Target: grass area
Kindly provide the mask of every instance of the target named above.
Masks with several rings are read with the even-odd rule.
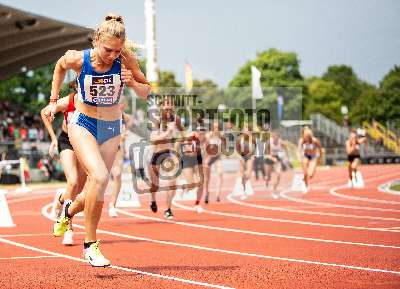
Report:
[[[399,191],[400,193],[400,183],[398,183],[393,185],[389,188],[392,190]]]

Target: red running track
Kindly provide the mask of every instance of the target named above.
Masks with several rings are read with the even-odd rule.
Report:
[[[167,221],[162,217],[163,195],[159,195],[160,211],[155,215],[147,208],[148,196],[141,196],[142,208],[119,210],[119,217],[110,219],[104,210],[99,232],[102,251],[112,262],[112,268],[93,268],[81,259],[83,235],[82,218],[75,217],[75,240],[78,245],[67,247],[61,246],[61,240],[51,235],[52,221],[48,219],[50,204],[55,193],[49,190],[35,191],[29,195],[8,194],[8,202],[16,227],[10,228],[0,228],[0,288],[195,288],[199,287],[224,288],[400,288],[400,196],[386,194],[377,190],[378,185],[400,177],[400,166],[390,165],[386,166],[363,166],[362,171],[366,185],[365,189],[349,189],[341,187],[347,181],[345,168],[335,168],[318,172],[313,180],[311,192],[305,195],[287,189],[292,175],[284,176],[279,200],[272,199],[261,181],[254,182],[255,194],[244,201],[232,194],[235,175],[226,175],[222,202],[208,204],[204,213],[198,214],[192,210],[192,202],[176,202],[174,209],[176,221]]]

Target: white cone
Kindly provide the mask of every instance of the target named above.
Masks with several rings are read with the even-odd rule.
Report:
[[[362,175],[360,171],[357,171],[355,175],[356,179],[354,184],[356,185],[353,185],[357,188],[364,188],[365,186]]]
[[[292,180],[291,191],[301,192],[304,192],[306,188],[305,187],[304,178],[303,174],[295,173]]]
[[[242,180],[239,176],[236,180],[232,195],[238,196],[245,195],[245,192],[243,188]]]
[[[6,191],[2,190],[0,190],[0,227],[12,227],[16,226],[13,222],[9,209],[7,201],[5,194],[6,194]]]
[[[250,196],[254,195],[254,191],[250,180],[248,180],[245,184],[245,189],[246,195]]]

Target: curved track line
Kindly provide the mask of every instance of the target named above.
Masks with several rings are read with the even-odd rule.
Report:
[[[253,204],[240,201],[233,198],[231,194],[230,193],[227,197],[227,199],[231,202],[240,205],[245,206],[262,209],[264,210],[281,211],[295,213],[314,215],[328,216],[337,217],[351,218],[358,219],[363,219],[378,220],[393,221],[400,222],[400,219],[387,217],[379,217],[363,215],[357,215],[337,213],[333,213],[314,211],[310,211],[295,209],[284,208],[278,207],[272,207],[270,206]],[[285,190],[289,192],[291,190]]]
[[[134,217],[140,219],[157,221],[161,223],[167,223],[185,226],[203,229],[214,230],[218,231],[238,233],[251,235],[264,236],[278,238],[290,239],[308,241],[327,243],[341,244],[358,246],[373,247],[385,248],[400,249],[400,247],[390,245],[376,244],[356,242],[345,241],[325,239],[298,236],[279,234],[270,233],[254,231],[237,229],[215,226],[204,225],[198,224],[194,224],[186,222],[166,220],[158,218],[146,216],[141,215],[124,211],[125,210],[117,209],[118,212],[125,215]],[[194,209],[181,205],[183,209],[184,208],[191,211]]]
[[[330,190],[329,193],[334,196],[341,198],[355,200],[367,202],[379,203],[386,204],[400,205],[400,203],[399,201],[395,201],[376,199],[370,198],[358,197],[350,195],[346,195],[338,193],[336,190]]]
[[[332,263],[313,261],[297,259],[281,257],[264,255],[237,251],[220,249],[201,246],[183,243],[179,243],[175,242],[158,240],[149,238],[139,237],[131,235],[118,233],[104,230],[98,228],[97,232],[118,237],[137,240],[166,245],[188,248],[213,252],[229,254],[241,256],[254,257],[262,259],[274,260],[308,264],[349,269],[364,271],[383,273],[388,273],[393,274],[400,275],[400,271],[382,269],[348,265]],[[42,215],[51,220],[54,220],[47,211],[52,204],[48,204],[42,208]],[[79,225],[75,224],[75,227],[84,228],[84,226]]]
[[[247,215],[232,213],[223,212],[204,209],[204,213],[215,215],[230,217],[245,219],[255,220],[262,221],[267,221],[283,223],[290,223],[295,224],[315,226],[324,227],[336,228],[353,229],[358,230],[377,231],[384,232],[399,233],[400,231],[396,231],[385,228],[374,228],[358,226],[343,225],[326,223],[322,223],[305,221],[301,221],[286,219],[274,218],[262,217]],[[172,202],[176,207],[189,210],[193,210],[193,208],[187,207],[175,201]],[[239,200],[238,203],[242,203]],[[243,204],[249,204],[245,203]]]
[[[373,207],[356,206],[350,205],[345,205],[335,204],[327,202],[320,202],[308,200],[300,199],[295,197],[289,196],[286,194],[290,191],[285,191],[287,192],[281,192],[280,195],[284,198],[295,202],[308,204],[315,205],[330,207],[343,208],[353,209],[360,210],[379,211],[380,212],[400,212],[400,210],[393,209],[389,209]],[[364,182],[370,182],[381,179],[388,178],[387,174],[386,176],[381,176],[370,178]],[[331,190],[335,190],[340,189],[347,188],[347,185],[342,185],[329,189]],[[398,173],[395,174],[388,176],[391,177],[398,175]]]

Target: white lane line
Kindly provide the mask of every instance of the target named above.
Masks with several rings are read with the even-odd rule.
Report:
[[[395,233],[399,233],[400,231],[396,231],[385,228],[378,228],[357,226],[343,225],[326,223],[322,223],[305,221],[301,221],[286,219],[274,218],[262,217],[247,215],[232,213],[204,209],[204,212],[209,214],[230,217],[245,219],[262,221],[266,221],[284,223],[289,223],[294,224],[314,226],[335,228],[339,228],[359,230],[374,231],[386,232]],[[173,204],[178,207],[184,208],[185,206],[173,200]],[[228,196],[228,200],[231,200],[234,204],[236,200]],[[243,203],[245,207],[249,203]],[[239,200],[237,203],[242,204]],[[194,210],[191,207],[190,210]],[[251,206],[253,205],[249,204]],[[190,207],[185,207],[188,208]]]
[[[31,200],[35,200],[47,198],[52,197],[47,194],[46,195],[42,195],[29,197],[13,199],[7,201],[8,204],[13,203],[17,203]]]
[[[113,236],[121,237],[122,238],[138,240],[148,242],[165,245],[181,247],[213,252],[229,254],[243,256],[254,257],[263,259],[283,261],[299,263],[317,265],[330,267],[334,267],[364,271],[384,273],[388,273],[393,274],[400,275],[400,271],[382,269],[365,267],[323,262],[313,261],[298,259],[272,256],[229,250],[220,249],[201,246],[184,243],[180,243],[169,241],[165,241],[154,239],[124,234],[98,229],[97,232]],[[53,220],[49,213],[46,211],[52,206],[52,202],[42,208],[42,212],[45,217],[51,220]],[[83,228],[83,226],[75,224],[75,227]]]
[[[281,192],[280,195],[284,198],[295,202],[316,205],[320,205],[328,207],[344,208],[360,210],[366,210],[384,212],[400,212],[400,210],[374,207],[357,206],[351,205],[347,205],[335,204],[327,202],[320,202],[308,200],[300,199],[292,196],[288,196],[286,192]],[[390,174],[392,175],[387,175],[370,178],[364,182],[370,182],[398,175],[399,174]],[[346,184],[329,189],[332,191],[339,189],[347,188]]]
[[[244,234],[251,235],[279,238],[297,240],[318,242],[340,244],[358,246],[372,247],[387,248],[396,249],[400,249],[400,247],[390,245],[376,244],[356,242],[345,241],[325,239],[298,236],[279,234],[270,233],[238,229],[222,227],[197,224],[194,224],[186,222],[166,220],[158,218],[145,216],[133,213],[127,212],[121,209],[117,209],[118,212],[122,214],[140,219],[150,220],[157,221],[161,223],[167,223],[197,228],[211,230]],[[186,207],[187,210],[194,210],[190,207]]]
[[[388,217],[379,217],[364,215],[357,215],[337,213],[333,213],[316,211],[312,211],[293,209],[285,208],[281,207],[277,207],[262,205],[255,204],[244,202],[238,200],[233,198],[230,193],[227,198],[231,202],[239,205],[244,206],[266,210],[279,211],[287,212],[304,214],[313,215],[327,216],[338,217],[350,218],[359,219],[367,219],[377,221],[375,220],[392,221],[400,222],[400,219]],[[285,190],[283,192],[288,192],[291,190]]]
[[[59,258],[59,256],[47,255],[43,256],[30,256],[14,257],[0,257],[0,260],[10,260],[27,259],[34,259],[51,258]]]
[[[175,281],[188,284],[196,285],[213,288],[232,289],[232,287],[227,287],[203,282],[199,282],[186,279],[153,273],[117,266],[111,265],[110,268],[133,273],[164,279]],[[87,263],[87,261],[83,259],[75,257],[46,250],[35,247],[28,245],[22,243],[16,242],[2,238],[0,238],[0,242],[30,250],[50,255],[55,257],[59,257],[80,262]]]
[[[400,202],[396,201],[385,200],[370,198],[359,197],[350,195],[341,194],[339,193],[335,190],[330,190],[329,193],[334,196],[341,198],[355,200],[360,201],[377,203],[388,204],[399,205],[400,203]]]
[[[0,237],[6,238],[9,237],[28,237],[45,236],[54,236],[50,233],[33,233],[31,234],[0,234]],[[82,235],[86,233],[84,232],[75,232],[74,230],[74,235]]]

